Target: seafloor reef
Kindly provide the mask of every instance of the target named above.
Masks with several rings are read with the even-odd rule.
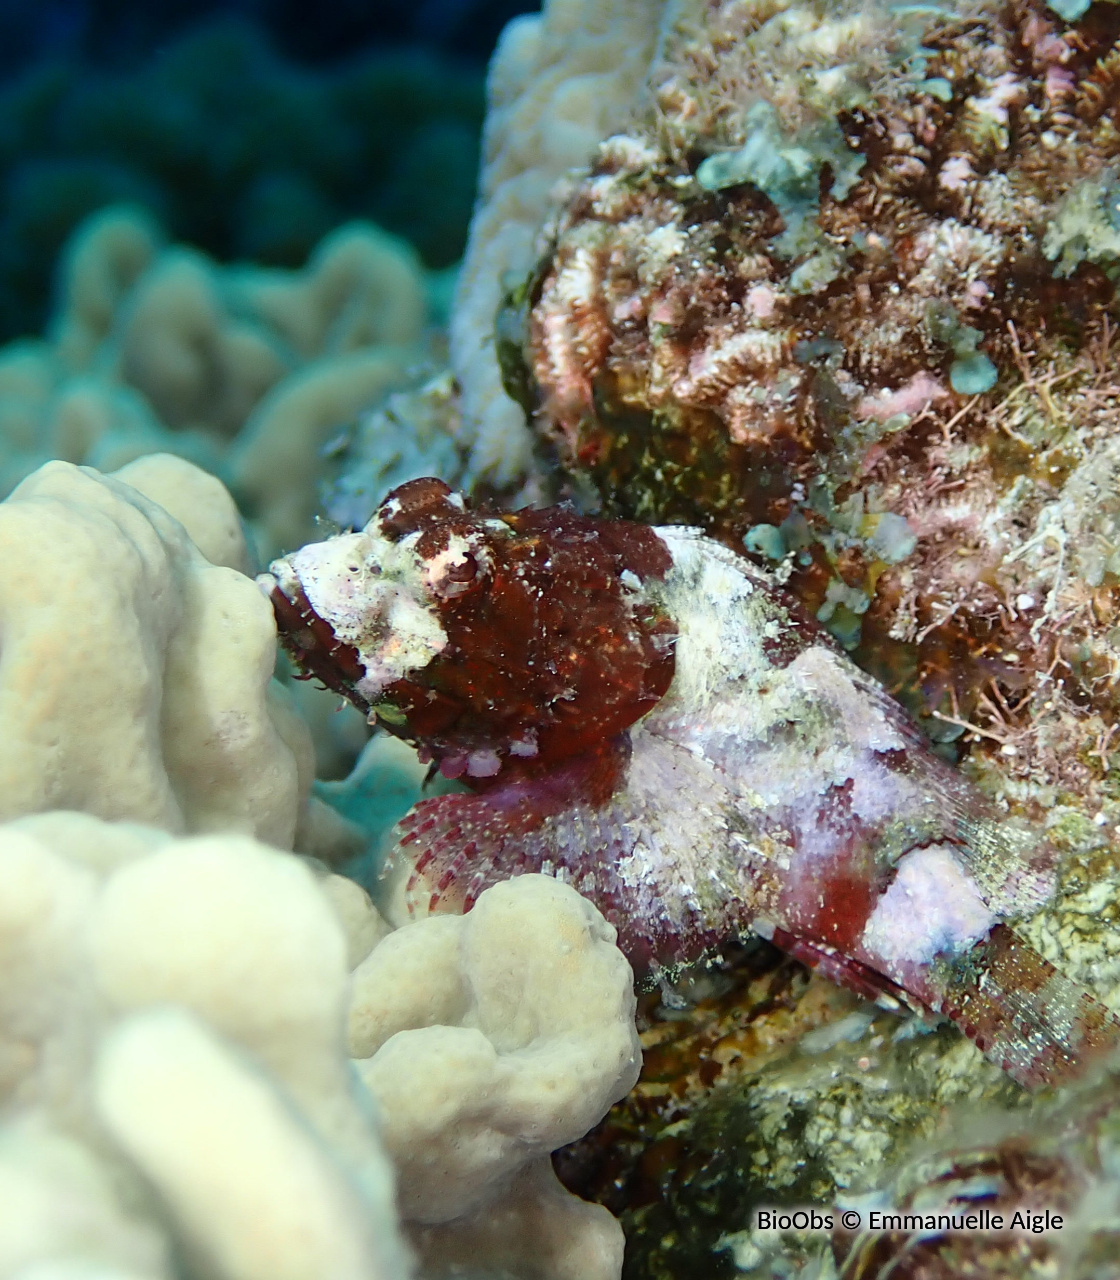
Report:
[[[1023,714],[1072,662],[1107,701],[1109,606],[1116,400],[1112,382],[1115,130],[1106,61],[1120,20],[1107,4],[1066,32],[1056,16],[1027,6],[995,7],[937,20],[873,10],[798,11],[798,33],[783,37],[781,22],[736,3],[671,26],[652,77],[650,106],[631,131],[608,141],[549,227],[538,269],[510,300],[516,314],[500,332],[509,388],[524,401],[565,468],[590,483],[610,511],[649,521],[699,524],[782,569],[789,586],[867,667],[950,737],[974,723],[1023,761],[1039,749],[1042,720]]]
[[[251,574],[278,555],[365,521],[389,489],[424,473],[461,485],[518,536],[523,568],[555,522],[584,532],[603,516],[699,527],[751,561],[761,591],[817,618],[854,661],[915,715],[941,770],[961,770],[991,816],[1053,851],[1054,897],[1016,925],[1027,947],[1113,1010],[1120,1009],[1120,735],[1120,480],[1115,283],[1120,267],[1120,5],[977,2],[958,9],[771,0],[557,0],[507,29],[491,71],[481,190],[445,349],[446,281],[383,229],[355,223],[330,232],[303,266],[218,265],[130,207],[95,214],[68,243],[46,332],[0,354],[0,1278],[531,1280],[1120,1276],[1120,1100],[1114,1063],[1065,1062],[1074,1083],[1027,1093],[952,1025],[874,1005],[828,980],[852,975],[851,956],[814,954],[815,974],[759,937],[729,937],[696,965],[655,967],[637,998],[614,928],[570,886],[530,874],[474,892],[460,867],[480,853],[444,826],[433,884],[413,864],[412,908],[378,876],[393,824],[421,794],[426,766],[277,661],[277,624]],[[396,834],[421,839],[428,814],[468,811],[514,755],[563,818],[573,811],[543,739],[505,734],[500,752],[433,732],[407,734],[480,792],[417,810]],[[377,589],[401,610],[394,628],[354,633],[388,646],[415,620],[407,571],[453,603],[501,559],[466,532]],[[620,586],[603,636],[662,623],[630,607],[653,573],[587,556],[581,591],[551,601],[549,640],[593,633],[588,582]],[[901,1225],[881,1232],[843,1229],[839,1211],[1061,1213],[1062,1229],[995,1234]],[[802,1204],[836,1219],[818,1232],[760,1230],[758,1207]],[[1039,990],[999,990],[1011,1036],[1030,1047]],[[251,231],[273,188],[248,165],[238,215]],[[510,622],[530,632],[547,590],[510,593]],[[492,686],[467,628],[459,690]],[[508,509],[559,495],[583,510],[560,517]],[[505,685],[486,710],[504,724],[527,714]],[[428,695],[403,707],[380,695],[376,708],[398,732]],[[54,122],[81,117],[70,87],[56,80]],[[437,205],[421,146],[409,191]],[[125,112],[128,86],[108,86],[98,101]],[[306,631],[296,657],[338,636]],[[232,250],[284,258],[250,236]]]
[[[1110,745],[1115,733],[1115,444],[1113,187],[1118,151],[1113,75],[1120,11],[1106,3],[1067,18],[1040,5],[972,6],[960,9],[731,4],[672,7],[629,120],[559,189],[522,279],[512,284],[495,333],[504,380],[579,499],[626,517],[700,525],[773,568],[784,585],[919,717],[931,738],[1006,808],[1046,828],[1066,856],[1063,895],[1029,929],[1037,945],[1115,1001],[1116,777]],[[994,1104],[1004,1085],[956,1059],[962,1046],[851,1025],[854,1045],[761,1064],[737,1042],[755,1019],[730,996],[695,1064],[674,1057],[656,1106],[623,1103],[613,1135],[633,1140],[634,1160],[587,1150],[616,1180],[600,1190],[631,1225],[631,1275],[678,1275],[706,1266],[783,1267],[736,1243],[728,1221],[768,1196],[789,1203],[876,1192],[916,1136],[934,1145],[944,1103]],[[651,1118],[671,1135],[656,1191],[644,1179]],[[897,1274],[958,1274],[911,1251],[873,1264]],[[681,1015],[669,1006],[647,1037],[661,1041]],[[722,1235],[732,1252],[718,1265],[706,1253]],[[1078,1249],[1067,1234],[1062,1259],[1073,1275]],[[619,1181],[645,1203],[627,1205]]]

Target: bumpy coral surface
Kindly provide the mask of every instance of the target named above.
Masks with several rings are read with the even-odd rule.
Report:
[[[241,1280],[333,1274],[363,1280],[403,1280],[410,1270],[393,1211],[393,1176],[369,1109],[352,1088],[342,1031],[347,1003],[347,922],[357,948],[367,951],[379,937],[370,907],[328,890],[300,861],[239,835],[177,840],[148,827],[106,824],[75,812],[30,817],[0,829],[3,908],[0,912],[0,1183],[0,1265],[11,1274],[36,1265],[170,1280],[186,1273],[171,1233],[206,1274]]]
[[[610,1214],[565,1192],[547,1166],[550,1147],[582,1134],[632,1084],[639,1063],[631,973],[602,917],[568,887],[532,876],[485,896],[471,919],[432,921],[391,933],[357,885],[241,835],[172,839],[167,833],[70,812],[35,815],[0,828],[0,1270],[7,1274],[127,1275],[148,1280],[182,1280],[202,1274],[226,1280],[410,1280],[439,1280],[471,1268],[533,1280],[618,1280],[622,1235]]]
[[[325,443],[404,380],[421,357],[428,306],[420,263],[408,247],[369,224],[348,224],[327,235],[302,271],[219,266],[193,248],[164,245],[161,228],[134,208],[114,207],[95,215],[74,234],[61,265],[59,305],[46,338],[14,343],[0,351],[0,491],[5,491],[50,457],[111,471],[151,451],[174,452],[219,475],[234,489],[263,555],[296,545],[313,532]]]
[[[339,828],[330,811],[308,798],[314,767],[310,737],[272,673],[277,649],[272,621],[244,567],[248,559],[235,507],[218,481],[179,459],[164,456],[135,463],[114,477],[55,461],[29,477],[0,506],[0,607],[4,622],[4,659],[0,685],[0,812],[6,819],[51,808],[78,808],[105,818],[135,820],[176,832],[239,831],[285,846],[329,855]],[[183,523],[143,493],[145,489],[183,515]]]
[[[350,1046],[359,1074],[383,1108],[385,1142],[397,1168],[400,1207],[430,1274],[457,1274],[465,1259],[528,1280],[615,1280],[621,1268],[623,1238],[617,1223],[600,1208],[583,1203],[564,1191],[550,1168],[548,1152],[582,1134],[634,1085],[640,1063],[630,968],[614,943],[614,931],[591,904],[551,878],[531,875],[493,887],[467,917],[439,917],[406,925],[387,937],[354,971],[349,1023]]]

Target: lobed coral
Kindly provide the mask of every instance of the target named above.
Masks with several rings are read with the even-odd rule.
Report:
[[[273,676],[276,643],[268,607],[245,574],[247,555],[234,503],[216,480],[176,457],[154,457],[135,462],[114,477],[55,461],[25,480],[0,507],[4,660],[0,684],[0,816],[6,819],[51,808],[76,808],[106,819],[142,822],[176,832],[239,831],[284,847],[336,855],[353,843],[331,810],[308,797],[315,768],[310,735]],[[168,504],[183,521],[145,495],[145,489]]]
[[[414,254],[371,226],[346,226],[327,239],[304,271],[217,267],[198,251],[166,246],[155,221],[133,209],[109,209],[80,230],[65,256],[58,313],[45,340],[16,344],[0,354],[0,435],[4,458],[1,712],[0,877],[0,1272],[243,1277],[340,1275],[382,1280],[481,1273],[537,1280],[610,1280],[621,1271],[623,1236],[609,1212],[566,1193],[549,1169],[550,1150],[583,1134],[632,1083],[638,1068],[632,976],[605,921],[570,888],[531,876],[482,898],[469,918],[391,932],[355,884],[259,841],[337,864],[361,850],[363,835],[311,790],[315,765],[306,710],[318,721],[327,704],[274,680],[275,634],[267,602],[247,577],[255,554],[297,545],[312,529],[327,442],[367,407],[426,367],[430,291]],[[447,386],[420,395],[433,409],[432,447],[457,466]]]
[[[629,1085],[636,1067],[629,971],[601,918],[569,888],[529,878],[481,901],[478,918],[390,933],[357,886],[240,835],[176,839],[150,828],[57,811],[0,826],[0,957],[0,1269],[5,1274],[53,1273],[174,1277],[400,1280],[415,1275],[411,1236],[424,1278],[460,1274],[464,1264],[531,1277],[616,1277],[622,1237],[608,1213],[567,1196],[547,1171],[548,1145],[579,1132]]]
[[[382,1108],[385,1141],[398,1173],[401,1214],[414,1225],[410,1236],[429,1268],[454,1274],[456,1259],[471,1258],[478,1266],[535,1280],[609,1280],[621,1271],[623,1239],[617,1224],[604,1210],[579,1201],[564,1191],[550,1168],[549,1151],[584,1134],[635,1081],[641,1057],[633,1022],[632,973],[614,943],[614,931],[592,905],[550,877],[527,875],[483,893],[470,915],[420,921],[392,932],[354,972],[349,1035],[359,1074]]]
[[[7,489],[49,457],[111,470],[154,450],[176,452],[222,476],[235,489],[263,550],[295,544],[313,528],[324,444],[361,411],[406,379],[413,364],[422,360],[427,308],[423,275],[413,254],[401,243],[365,223],[341,227],[325,239],[302,272],[246,267],[220,269],[195,250],[163,246],[160,229],[137,210],[114,208],[97,215],[74,235],[62,269],[59,309],[46,339],[14,343],[0,352],[0,480]]]
[[[4,660],[0,681],[0,882],[0,1272],[51,1266],[155,1277],[353,1276],[356,1280],[402,1280],[415,1274],[441,1280],[465,1264],[527,1280],[611,1280],[621,1269],[622,1233],[606,1210],[574,1200],[549,1172],[549,1150],[583,1133],[632,1084],[639,1064],[631,973],[602,917],[570,888],[534,876],[484,897],[471,917],[392,932],[355,883],[260,841],[339,861],[362,847],[357,830],[310,793],[314,765],[309,731],[274,678],[275,631],[268,602],[244,572],[248,558],[237,510],[219,481],[175,456],[137,459],[114,477],[55,461],[24,480],[0,507]]]

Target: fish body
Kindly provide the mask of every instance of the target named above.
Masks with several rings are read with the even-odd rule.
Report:
[[[555,874],[592,900],[618,930],[619,943],[638,972],[678,967],[752,930],[870,998],[948,1016],[1016,1079],[1029,1086],[1059,1082],[1120,1039],[1120,1023],[1085,991],[1065,978],[1012,931],[1012,922],[1036,912],[1055,892],[1055,852],[1039,833],[1005,818],[958,772],[934,754],[898,704],[757,568],[696,530],[593,520],[562,509],[482,517],[438,481],[415,481],[390,494],[365,530],[308,547],[274,564],[262,580],[296,661],[472,787],[474,793],[423,799],[399,824],[393,860],[404,867],[411,912],[465,911],[490,883],[527,871]]]

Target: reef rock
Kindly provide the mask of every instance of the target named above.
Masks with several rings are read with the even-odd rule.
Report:
[[[1115,220],[1117,10],[1103,4],[1073,24],[1037,5],[978,5],[958,16],[911,8],[730,4],[679,9],[649,75],[652,101],[628,131],[608,139],[539,240],[539,265],[511,295],[497,332],[507,383],[563,465],[615,515],[698,525],[780,567],[801,600],[944,739],[975,731],[1020,767],[1071,776],[1110,724],[1113,675],[1116,389],[1111,377],[1114,289],[1120,246]]]

